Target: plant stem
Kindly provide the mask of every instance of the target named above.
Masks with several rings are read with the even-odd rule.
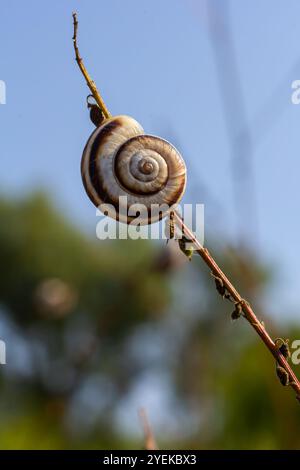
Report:
[[[292,387],[296,393],[296,397],[300,402],[300,383],[298,379],[284,356],[274,342],[266,330],[264,325],[259,321],[250,305],[238,292],[223,272],[207,249],[203,247],[191,231],[185,224],[180,215],[175,210],[174,215],[174,221],[181,230],[193,245],[196,251],[211,270],[212,274],[216,277],[220,279],[233,300],[233,301],[241,306],[244,316],[259,336],[271,353],[279,365],[284,369],[288,376],[288,384]],[[76,59],[79,67],[86,80],[87,84],[91,91],[105,118],[109,118],[111,116],[94,82],[89,75],[79,54],[77,43],[77,35],[78,23],[76,13],[73,13],[73,20],[74,30],[73,41]]]
[[[249,303],[245,300],[241,296],[218,265],[213,257],[206,248],[204,248],[194,235],[191,230],[187,227],[179,214],[175,212],[174,220],[176,224],[193,244],[196,251],[211,270],[215,276],[221,279],[228,292],[234,301],[240,304],[243,310],[244,316],[262,340],[273,356],[280,365],[287,372],[289,379],[289,384],[295,391],[297,395],[297,398],[300,402],[300,383],[299,381],[286,359],[275,344],[266,330],[264,325],[260,322],[251,307]]]
[[[145,450],[158,450],[158,447],[151,428],[146,411],[144,408],[140,408],[142,409],[139,409],[139,415],[143,427],[145,443],[144,446],[145,446]]]
[[[95,82],[91,78],[84,65],[82,58],[80,57],[79,50],[77,44],[77,34],[78,26],[77,15],[74,11],[73,15],[73,28],[74,26],[73,42],[75,53],[75,57],[79,67],[86,80],[86,82],[94,98],[101,110],[104,118],[108,118],[112,116],[111,115],[108,110],[97,88]]]

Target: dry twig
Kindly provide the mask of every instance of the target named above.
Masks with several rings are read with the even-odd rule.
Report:
[[[300,383],[298,379],[287,361],[288,357],[284,354],[284,349],[274,342],[266,330],[264,324],[258,320],[250,305],[238,292],[218,265],[213,257],[206,248],[204,248],[184,222],[178,213],[174,211],[174,223],[181,229],[181,233],[185,235],[185,240],[192,243],[197,253],[203,260],[210,269],[216,281],[216,285],[219,293],[222,293],[222,297],[235,303],[235,310],[232,314],[233,319],[243,316],[251,325],[276,360],[276,367],[278,376],[282,384],[291,386],[296,393],[296,397],[300,402]],[[95,84],[90,77],[79,54],[77,43],[77,33],[78,23],[76,13],[73,13],[74,34],[73,38],[76,60],[96,101],[106,119],[111,116],[105,105],[101,96]],[[156,445],[148,423],[145,411],[141,410],[140,414],[144,427],[147,450],[156,449]]]
[[[297,398],[300,402],[300,383],[281,351],[267,332],[263,323],[259,321],[249,303],[245,300],[242,297],[223,272],[207,249],[202,246],[191,231],[185,224],[179,214],[175,212],[175,223],[188,238],[193,245],[196,251],[211,270],[212,274],[217,278],[221,280],[224,287],[235,303],[241,306],[245,318],[255,330],[280,366],[285,370],[288,375],[288,384],[295,390]]]
[[[149,422],[146,411],[143,407],[139,411],[139,416],[141,420],[142,425],[144,434],[144,446],[145,450],[158,450],[158,448]]]
[[[74,11],[73,15],[73,28],[74,26],[73,42],[75,53],[75,58],[81,71],[85,78],[88,86],[95,100],[100,108],[102,112],[104,117],[107,118],[112,117],[108,110],[97,88],[95,82],[91,78],[84,65],[82,58],[80,57],[79,50],[77,44],[77,34],[78,26],[77,15]]]

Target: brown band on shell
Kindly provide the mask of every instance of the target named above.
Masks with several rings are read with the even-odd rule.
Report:
[[[84,187],[88,196],[95,206],[98,207],[99,202],[95,198],[93,193],[90,188],[85,174],[84,167],[86,163],[86,160],[88,160],[88,168],[89,166],[90,156],[86,151],[89,143],[89,139],[85,147],[83,152],[83,156],[81,162],[81,174]],[[93,131],[96,132],[96,131],[97,130]]]
[[[103,179],[99,170],[98,162],[99,154],[98,150],[100,145],[103,145],[106,139],[110,138],[115,130],[121,125],[117,118],[103,125],[98,131],[98,133],[93,143],[90,151],[89,162],[89,175],[94,188],[100,199],[102,203],[106,203],[111,204],[116,207],[118,201],[113,200],[108,196],[107,192],[104,187],[104,183]]]

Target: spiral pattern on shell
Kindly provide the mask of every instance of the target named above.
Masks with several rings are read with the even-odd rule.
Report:
[[[135,219],[138,214],[138,222],[144,225],[155,222],[166,215],[170,207],[179,202],[184,192],[186,184],[186,169],[184,161],[180,154],[169,142],[155,136],[145,135],[143,129],[137,121],[130,117],[121,115],[107,119],[91,135],[84,149],[81,166],[82,179],[88,196],[97,207],[103,204],[108,215],[120,221],[128,223]],[[153,205],[160,206],[160,212],[153,213]],[[146,212],[139,212],[140,205],[146,208]],[[109,210],[111,205],[116,210]],[[123,201],[126,195],[126,206]],[[132,212],[128,212],[128,208],[132,208]]]

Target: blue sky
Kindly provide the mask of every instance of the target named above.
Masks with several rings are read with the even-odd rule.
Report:
[[[271,314],[298,315],[300,283],[299,269],[297,265],[300,234],[299,211],[299,143],[300,106],[291,104],[291,82],[300,78],[300,53],[299,30],[300,2],[296,0],[230,0],[154,0],[66,1],[0,0],[0,79],[5,81],[7,89],[7,105],[0,105],[0,191],[5,194],[21,194],[37,187],[46,187],[56,202],[75,223],[94,236],[96,223],[95,210],[83,190],[79,169],[82,150],[92,129],[85,106],[85,99],[88,91],[76,65],[72,45],[72,10],[78,13],[80,51],[112,114],[130,114],[142,124],[146,132],[167,138],[177,146],[186,160],[188,169],[188,188],[184,201],[205,203],[207,235],[235,243],[242,237],[257,251],[260,257],[275,267],[275,280],[272,294],[268,294],[267,303]],[[251,141],[251,154],[245,156],[237,144],[240,135]],[[240,162],[232,173],[234,152],[247,162],[244,171]]]

